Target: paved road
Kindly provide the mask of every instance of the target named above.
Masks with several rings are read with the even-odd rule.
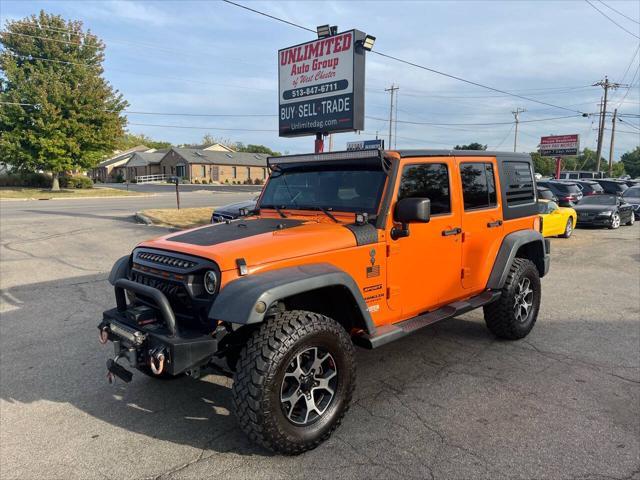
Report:
[[[230,192],[235,193],[240,192],[247,193],[259,193],[263,186],[243,185],[214,185],[184,184],[180,184],[179,188],[181,192],[207,191],[216,192]],[[170,193],[175,192],[175,185],[171,184],[161,183],[135,184],[112,183],[107,184],[98,184],[97,188],[104,186],[108,187],[142,192],[165,193]]]
[[[498,342],[487,333],[479,311],[439,324],[375,351],[358,351],[358,384],[355,401],[343,425],[326,444],[299,457],[277,457],[247,442],[233,419],[228,379],[211,375],[202,380],[155,381],[136,374],[131,384],[108,385],[103,364],[111,351],[97,343],[97,325],[101,311],[114,305],[113,292],[105,280],[113,260],[127,253],[140,240],[162,233],[161,229],[134,224],[122,199],[78,204],[68,201],[2,203],[0,312],[0,471],[3,479],[46,478],[253,478],[461,478],[640,479],[640,225],[609,230],[578,230],[570,240],[553,240],[553,268],[544,282],[544,298],[538,324],[526,341]]]

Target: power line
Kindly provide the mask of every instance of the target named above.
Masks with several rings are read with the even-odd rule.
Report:
[[[238,3],[228,0],[222,0],[224,2],[235,6],[252,12],[269,18],[292,26],[314,33],[317,31],[303,26],[263,12],[259,11]]]
[[[229,88],[234,88],[259,91],[272,92],[272,89],[245,86],[236,84],[222,84],[209,82],[186,78],[171,77],[159,75],[155,73],[147,73],[134,70],[122,70],[110,68],[110,71],[120,72],[137,75],[150,76],[157,79],[162,79],[181,82],[187,82],[201,84],[209,86],[213,86]],[[66,64],[71,65],[95,67],[102,68],[102,66],[97,64],[91,64],[43,58],[29,55],[30,56],[16,54],[12,52],[5,51],[3,52],[23,60],[38,60],[46,62]]]
[[[607,4],[603,1],[599,0],[601,4],[618,14],[631,21],[637,24],[640,24],[640,21],[630,17],[614,8]]]
[[[139,115],[173,116],[201,117],[278,117],[278,114],[221,114],[199,113],[191,113],[169,112],[157,112],[139,111],[123,110],[123,113]]]
[[[149,124],[145,123],[128,123],[128,125],[153,127],[170,128],[192,129],[205,130],[235,131],[252,132],[277,132],[277,129],[257,129],[235,128],[226,128],[214,126],[204,126],[182,125]]]
[[[491,148],[492,150],[496,150],[501,147],[508,137],[509,137],[515,126],[515,124],[512,124],[511,128],[509,130],[502,140],[496,146]]]
[[[427,71],[472,85],[492,91],[536,103],[564,110],[575,112],[582,115],[583,112],[526,97],[469,80],[428,67],[374,50],[371,53],[402,63]],[[252,12],[293,26],[311,32],[315,33],[317,31],[266,13],[229,0],[223,0],[224,2]]]
[[[473,123],[445,123],[423,122],[395,120],[395,122],[404,124],[419,125],[446,126],[482,126],[505,125],[513,124],[513,122],[495,122]],[[548,118],[525,120],[519,122],[521,123],[530,123],[550,121],[572,118],[581,118],[583,115],[567,115],[569,116],[553,117]],[[374,120],[378,120],[387,122],[388,120],[383,118],[367,116],[366,118]]]
[[[624,27],[618,23],[597,7],[589,0],[584,0],[588,4],[611,22],[627,33],[640,40],[640,36],[637,35],[628,30]]]

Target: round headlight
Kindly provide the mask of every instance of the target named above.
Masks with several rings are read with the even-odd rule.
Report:
[[[217,286],[218,278],[217,280],[217,275],[215,271],[209,270],[204,275],[204,287],[207,292],[212,295],[215,294]]]

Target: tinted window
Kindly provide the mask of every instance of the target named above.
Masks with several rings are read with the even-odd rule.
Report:
[[[594,184],[589,184],[588,187],[589,189],[590,187],[591,191],[598,192],[600,193],[604,191],[601,185],[597,183],[592,183]]]
[[[578,202],[578,205],[617,205],[617,197],[614,195],[603,194],[603,195],[586,196]]]
[[[316,210],[322,207],[333,211],[376,213],[385,182],[386,176],[378,162],[374,164],[361,163],[363,164],[314,164],[288,167],[277,170],[272,173],[264,191],[261,201],[261,208],[271,208],[275,207],[308,210]]]
[[[622,194],[623,198],[638,197],[640,197],[640,187],[631,187]]]
[[[488,163],[463,163],[460,167],[460,173],[462,182],[464,205],[465,210],[491,207],[496,205],[496,198],[495,183],[492,164]]]
[[[562,193],[578,193],[581,191],[576,184],[568,184],[558,183],[553,185]]]
[[[553,193],[548,189],[540,189],[539,187],[538,192],[538,197],[541,199],[553,200]]]
[[[404,168],[400,185],[398,199],[421,197],[431,199],[431,215],[450,213],[450,197],[449,178],[447,166],[443,164],[434,163],[432,164],[409,165]]]
[[[506,184],[502,186],[507,191],[505,192],[507,206],[513,206],[535,203],[535,195],[533,177],[529,162],[505,161],[503,165]]]

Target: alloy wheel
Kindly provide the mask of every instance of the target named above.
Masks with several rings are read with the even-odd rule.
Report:
[[[573,229],[572,221],[570,218],[567,222],[565,232],[565,236],[568,237],[572,234],[572,227]]]
[[[517,286],[515,295],[514,306],[514,312],[516,321],[522,323],[526,322],[533,305],[534,296],[534,292],[531,286],[531,282],[529,278],[525,277],[520,280]]]
[[[616,213],[612,215],[611,227],[615,229],[619,227],[620,225],[620,217],[618,213]]]
[[[332,355],[321,347],[310,347],[295,356],[290,363],[285,372],[281,388],[280,400],[282,409],[287,419],[295,425],[306,426],[318,420],[327,410],[335,396],[338,374],[336,363]]]

